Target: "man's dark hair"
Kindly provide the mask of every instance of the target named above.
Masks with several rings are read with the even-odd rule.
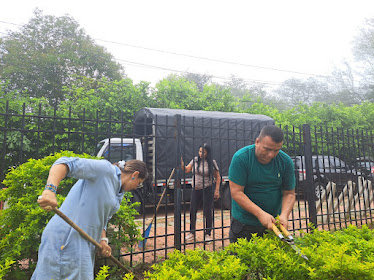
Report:
[[[262,128],[258,138],[261,139],[262,139],[267,136],[271,137],[271,138],[274,142],[279,143],[283,141],[284,139],[284,135],[282,130],[278,127],[274,125],[268,125]]]

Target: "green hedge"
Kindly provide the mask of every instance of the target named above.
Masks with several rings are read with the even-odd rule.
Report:
[[[281,241],[272,233],[266,234],[263,238],[255,237],[249,242],[245,239],[241,239],[237,243],[231,244],[224,250],[219,252],[208,252],[197,249],[193,251],[188,251],[184,254],[178,251],[173,252],[163,263],[153,265],[153,271],[145,273],[145,279],[227,279],[290,280],[316,279],[321,280],[327,279],[352,280],[365,280],[374,279],[374,233],[366,225],[359,229],[350,225],[347,229],[333,233],[315,230],[310,234],[296,240],[297,245],[309,259],[309,261],[304,260],[287,244]]]
[[[75,154],[69,151],[64,151],[41,159],[30,159],[25,163],[9,171],[3,183],[8,188],[0,190],[0,199],[8,202],[9,208],[0,211],[0,279],[30,279],[32,273],[36,265],[38,248],[40,243],[41,234],[49,220],[55,214],[52,212],[48,212],[41,209],[37,202],[37,198],[42,192],[48,176],[50,167],[59,158],[63,156],[90,158],[97,158],[84,154]],[[118,252],[124,246],[130,247],[142,239],[140,233],[133,219],[137,213],[134,207],[136,204],[132,205],[130,201],[131,193],[126,193],[121,205],[120,210],[112,217],[109,227],[113,225],[120,230],[116,231],[109,231],[108,236],[111,241],[114,253]],[[60,206],[72,186],[76,180],[68,177],[60,182],[57,197]],[[98,257],[96,266],[99,268],[101,259]],[[5,273],[5,268],[8,268],[11,261],[15,261]]]

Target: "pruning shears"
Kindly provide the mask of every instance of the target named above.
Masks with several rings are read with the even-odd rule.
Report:
[[[290,245],[296,252],[298,254],[303,258],[306,260],[308,260],[307,256],[303,255],[301,251],[295,244],[293,236],[291,235],[283,225],[279,224],[279,227],[284,234],[284,236],[277,227],[277,225],[273,223],[272,228],[273,232],[280,238],[280,240]]]

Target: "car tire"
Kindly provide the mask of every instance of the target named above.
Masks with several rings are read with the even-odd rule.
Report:
[[[323,196],[326,191],[326,183],[325,185],[322,181],[318,181],[314,183],[313,186],[315,197],[316,202],[318,200]]]

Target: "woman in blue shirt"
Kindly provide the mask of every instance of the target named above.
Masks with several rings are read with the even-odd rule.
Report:
[[[46,186],[38,202],[41,208],[48,210],[52,207],[57,207],[56,190],[61,180],[66,176],[79,179],[71,189],[61,206],[60,210],[102,246],[101,255],[108,257],[111,253],[111,249],[107,242],[106,233],[106,226],[111,217],[118,211],[125,191],[135,190],[144,180],[147,176],[147,169],[144,162],[136,160],[126,162],[122,161],[112,165],[108,160],[99,160],[79,158],[62,157],[55,162],[50,170]],[[80,234],[56,214],[49,222],[43,232],[39,249],[37,266],[31,279],[39,280],[62,279],[94,279],[95,246],[83,238]]]

